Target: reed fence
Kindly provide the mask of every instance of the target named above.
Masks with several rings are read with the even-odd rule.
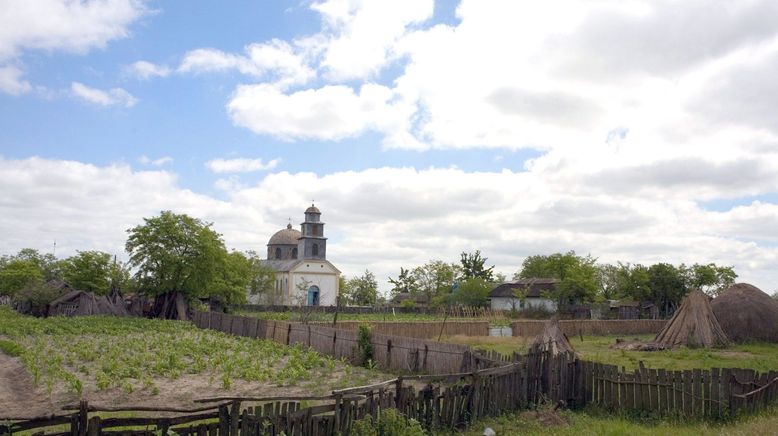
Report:
[[[356,330],[360,325],[369,324],[373,332],[392,336],[399,336],[424,339],[435,338],[442,336],[464,335],[467,336],[489,336],[489,321],[447,321],[445,322],[437,321],[340,321],[336,324],[338,329]],[[311,322],[310,325],[332,325],[332,323],[320,322]]]
[[[559,320],[559,326],[564,333],[569,336],[580,335],[629,335],[652,334],[659,333],[667,321],[665,320],[657,320],[642,319],[638,320]],[[512,332],[513,336],[533,337],[539,334],[543,331],[546,321],[532,320],[521,320],[511,322]]]

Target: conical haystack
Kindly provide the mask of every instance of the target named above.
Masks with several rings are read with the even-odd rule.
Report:
[[[725,345],[729,342],[727,337],[717,320],[711,307],[708,296],[699,290],[693,290],[683,299],[682,303],[673,316],[660,333],[656,336],[654,341],[658,344],[665,347],[671,347],[679,345],[708,347]]]
[[[726,335],[733,341],[738,342],[761,341],[778,342],[778,302],[762,291],[752,285],[744,283],[739,283],[732,286],[713,300],[711,304],[714,313]]]
[[[535,337],[530,348],[533,352],[546,351],[550,352],[551,355],[557,355],[564,352],[574,352],[573,348],[565,334],[561,330],[559,326],[558,319],[553,318],[545,324],[543,332]]]

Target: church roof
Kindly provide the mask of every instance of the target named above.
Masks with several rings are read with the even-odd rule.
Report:
[[[307,208],[305,212],[306,214],[313,213],[319,214],[321,213],[319,209],[313,205],[311,207]]]
[[[283,272],[290,271],[294,266],[303,261],[298,259],[282,260],[277,260],[262,260],[261,262],[262,264],[271,268],[277,272]]]
[[[297,230],[292,228],[291,223],[286,228],[279,231],[274,234],[270,239],[267,245],[298,245],[298,239],[302,236],[301,232]]]

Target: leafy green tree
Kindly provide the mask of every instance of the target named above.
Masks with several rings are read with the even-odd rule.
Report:
[[[473,277],[460,282],[459,287],[451,296],[451,303],[469,306],[485,306],[488,302],[489,294],[492,289],[492,284],[488,281],[479,277]]]
[[[130,256],[129,264],[137,269],[135,279],[139,288],[143,291],[152,295],[179,292],[191,298],[211,289],[213,282],[219,278],[220,271],[227,253],[220,235],[211,228],[212,224],[181,214],[175,214],[170,211],[164,211],[154,218],[144,218],[144,224],[128,229],[129,236],[125,247]]]
[[[395,296],[400,293],[409,293],[415,295],[417,294],[419,290],[416,277],[412,273],[412,271],[401,267],[400,269],[400,273],[396,279],[389,278],[389,282],[394,286],[390,291],[390,296]]]
[[[43,280],[47,281],[60,278],[59,263],[58,259],[53,254],[49,253],[42,254],[37,250],[30,248],[23,248],[13,258],[32,262],[38,267],[41,272]]]
[[[275,289],[275,271],[269,266],[263,264],[258,254],[254,251],[249,251],[246,253],[250,266],[250,279],[248,287],[249,294],[261,296],[261,300],[266,304],[276,304],[281,300]]]
[[[61,271],[63,279],[73,288],[94,293],[100,295],[104,295],[108,293],[110,289],[112,275],[113,271],[111,257],[108,253],[97,251],[78,251],[77,254],[66,259],[61,262]]]
[[[462,268],[462,278],[465,280],[473,278],[480,278],[490,283],[494,281],[493,272],[494,266],[486,268],[485,264],[488,258],[482,257],[479,249],[474,253],[470,253],[462,252],[460,261]]]
[[[589,302],[594,301],[600,288],[600,272],[596,266],[596,259],[588,255],[584,257],[576,255],[574,251],[566,253],[557,253],[550,255],[538,255],[530,256],[524,260],[521,270],[515,274],[513,278],[554,278],[559,280],[554,297],[560,305],[573,301]]]
[[[684,273],[682,269],[671,264],[663,263],[660,263],[649,266],[648,273],[651,292],[651,300],[659,307],[662,314],[666,316],[672,313],[676,308],[688,291]]]
[[[713,263],[702,265],[696,263],[685,270],[687,286],[691,289],[699,289],[711,295],[716,296],[730,287],[735,281],[737,277],[732,266],[718,266]]]
[[[350,304],[361,306],[371,306],[376,304],[378,297],[378,285],[373,273],[366,269],[365,272],[362,276],[349,278],[347,287],[349,292],[348,297]]]
[[[13,296],[23,289],[27,285],[30,283],[43,280],[44,276],[38,265],[34,262],[28,259],[11,258],[6,260],[0,269],[0,295],[5,296]]]
[[[413,269],[413,275],[418,285],[418,289],[421,294],[427,297],[427,301],[431,301],[436,297],[450,294],[461,270],[458,264],[448,263],[439,260],[433,260]]]
[[[213,299],[217,300],[225,304],[240,304],[245,303],[247,291],[250,287],[254,273],[253,275],[252,261],[242,253],[237,251],[232,251],[220,259],[220,264],[214,278],[209,286],[207,294]]]

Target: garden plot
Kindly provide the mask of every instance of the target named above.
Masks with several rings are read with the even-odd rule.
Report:
[[[135,318],[91,317],[38,319],[19,315],[3,307],[0,311],[0,378],[0,408],[2,416],[34,416],[53,412],[65,404],[77,403],[80,398],[88,399],[91,404],[110,405],[140,404],[166,406],[190,406],[193,399],[212,396],[318,395],[335,389],[369,383],[391,377],[378,372],[357,368],[301,347],[288,347],[270,341],[236,337],[213,331],[198,329],[189,323]]]

